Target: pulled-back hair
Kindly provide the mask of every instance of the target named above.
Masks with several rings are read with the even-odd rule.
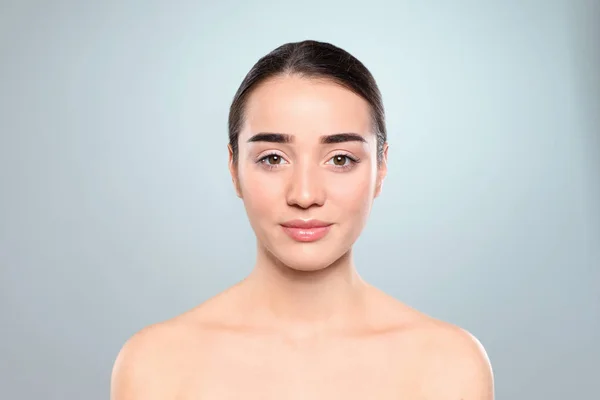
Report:
[[[375,80],[369,70],[357,59],[345,50],[328,43],[311,40],[289,43],[280,46],[258,60],[245,77],[235,95],[230,108],[228,124],[229,130],[229,143],[232,149],[234,162],[237,162],[238,152],[238,138],[244,122],[244,114],[247,101],[253,89],[266,80],[281,75],[289,75],[296,74],[304,77],[330,80],[350,90],[363,98],[370,105],[373,122],[373,130],[377,137],[377,155],[378,161],[382,160],[384,145],[387,139],[384,109],[381,94]]]

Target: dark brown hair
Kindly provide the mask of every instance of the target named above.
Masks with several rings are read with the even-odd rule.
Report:
[[[250,93],[261,83],[272,77],[285,74],[295,74],[311,78],[326,79],[341,85],[365,99],[371,107],[374,131],[377,137],[377,150],[378,162],[382,159],[384,145],[387,139],[384,109],[381,94],[375,80],[369,70],[357,59],[346,51],[331,44],[312,40],[288,43],[275,49],[258,60],[245,77],[235,95],[230,108],[228,125],[229,129],[229,143],[232,149],[234,162],[237,162],[238,152],[238,137],[244,121],[245,106]]]

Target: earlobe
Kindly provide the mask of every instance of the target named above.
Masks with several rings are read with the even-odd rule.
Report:
[[[382,191],[382,187],[383,183],[381,180],[379,180],[376,187],[375,194],[375,198],[379,197]]]
[[[239,186],[238,181],[234,180],[232,180],[236,194],[238,198],[243,199],[243,197],[241,193],[241,190]]]
[[[389,147],[387,143],[385,143],[381,160],[378,168],[377,181],[375,192],[375,197],[377,197],[381,194],[383,183],[387,174],[387,165],[388,149]]]
[[[242,198],[241,189],[239,183],[238,175],[237,170],[237,166],[233,156],[233,150],[228,143],[228,165],[233,184],[237,197]]]
[[[243,199],[243,198],[240,185],[239,184],[239,180],[235,179],[234,178],[233,182],[237,197],[241,199]]]

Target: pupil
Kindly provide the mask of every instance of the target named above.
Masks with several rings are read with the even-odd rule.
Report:
[[[336,156],[334,160],[334,163],[337,165],[343,165],[345,157],[343,156]]]
[[[279,158],[280,157],[276,155],[272,155],[271,154],[270,159],[271,164],[278,164]]]

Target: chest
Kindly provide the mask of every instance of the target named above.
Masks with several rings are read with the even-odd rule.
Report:
[[[400,358],[394,356],[394,351],[381,345],[352,345],[348,343],[333,343],[326,346],[303,346],[297,347],[253,344],[248,346],[231,346],[213,350],[210,356],[196,366],[195,371],[189,373],[180,390],[182,400],[195,399],[259,399],[263,400],[274,399],[304,400],[309,399],[347,399],[415,399],[419,389],[414,374]]]

